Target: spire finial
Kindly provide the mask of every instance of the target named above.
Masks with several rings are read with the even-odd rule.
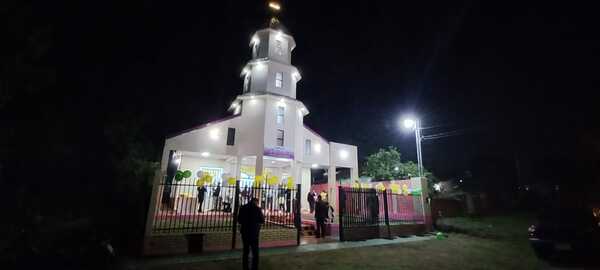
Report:
[[[269,22],[269,26],[271,27],[275,27],[280,23],[277,17],[281,10],[281,6],[279,2],[277,1],[268,1],[268,4],[269,10],[271,14],[271,18]]]

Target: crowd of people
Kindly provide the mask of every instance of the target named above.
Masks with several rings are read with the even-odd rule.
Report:
[[[239,194],[240,203],[245,204],[252,198],[257,198],[262,208],[271,212],[276,211],[288,213],[292,212],[292,204],[293,200],[291,190],[287,188],[283,183],[277,187],[263,188],[244,187]],[[196,183],[197,189],[197,211],[200,213],[206,211],[215,211],[232,212],[235,195],[235,189],[231,188],[222,188],[220,184],[213,186],[208,186],[199,181]],[[207,196],[211,198],[207,201]]]

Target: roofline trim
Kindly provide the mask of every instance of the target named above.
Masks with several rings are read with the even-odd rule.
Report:
[[[215,120],[207,123],[203,124],[178,132],[171,134],[166,137],[166,139],[170,139],[184,134],[192,131],[204,128],[208,126],[212,125],[229,120],[233,119],[240,116],[240,114],[236,114],[238,115],[232,115]]]

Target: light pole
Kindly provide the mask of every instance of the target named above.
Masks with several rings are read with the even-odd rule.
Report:
[[[416,144],[417,152],[417,163],[418,175],[419,177],[423,177],[424,172],[423,168],[422,155],[421,146],[421,142],[423,138],[421,134],[421,132],[422,128],[421,128],[419,119],[416,119],[408,118],[404,120],[404,127],[408,129],[414,129],[415,133]]]

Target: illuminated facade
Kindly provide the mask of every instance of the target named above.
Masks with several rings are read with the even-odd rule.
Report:
[[[233,177],[240,180],[241,186],[252,185],[256,175],[265,175],[276,176],[280,182],[285,183],[290,179],[301,186],[302,198],[305,198],[310,186],[311,168],[325,168],[328,172],[328,186],[330,197],[336,193],[336,168],[349,168],[351,179],[358,179],[357,146],[327,141],[303,124],[303,118],[310,112],[302,102],[296,99],[297,83],[301,78],[299,71],[291,63],[292,52],[296,45],[294,38],[278,23],[272,24],[268,27],[258,31],[252,36],[250,43],[252,59],[248,61],[242,72],[243,86],[242,94],[235,99],[230,108],[232,115],[224,119],[206,124],[186,131],[166,139],[161,164],[161,172],[165,175],[175,170],[189,170],[196,176],[199,170],[212,175],[214,184],[228,184],[225,178]],[[302,208],[308,208],[307,201],[302,199]],[[183,181],[196,182],[194,177]]]

